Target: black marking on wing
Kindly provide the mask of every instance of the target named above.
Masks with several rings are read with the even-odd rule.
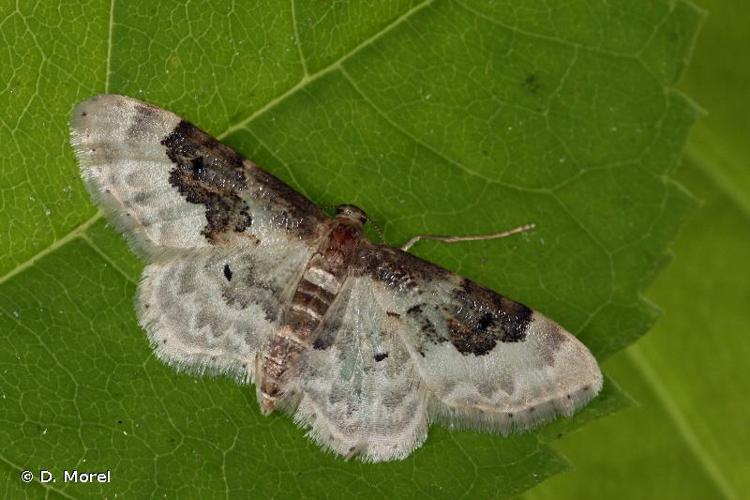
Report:
[[[334,315],[329,315],[323,327],[319,331],[317,336],[313,341],[312,345],[315,350],[325,350],[332,346],[336,340],[339,332],[342,327],[342,318]]]
[[[212,243],[222,242],[223,236],[230,232],[242,233],[251,226],[252,220],[248,205],[239,195],[247,186],[247,179],[242,157],[231,149],[183,119],[177,126],[161,143],[165,146],[167,155],[175,165],[170,173],[169,181],[189,203],[205,205],[207,223],[201,233]]]
[[[189,203],[205,205],[207,223],[201,233],[212,243],[224,242],[228,233],[242,233],[249,229],[254,221],[247,200],[269,207],[271,214],[271,224],[304,239],[316,239],[320,234],[320,225],[328,217],[310,201],[279,179],[258,167],[230,148],[183,119],[161,143],[167,148],[166,154],[175,165],[170,174],[169,181]]]
[[[358,271],[379,281],[396,294],[418,300],[404,313],[419,329],[423,343],[439,343],[450,342],[461,354],[485,355],[494,349],[498,343],[520,342],[525,340],[533,311],[525,306],[413,255],[386,246],[364,245],[361,252]],[[439,282],[442,286],[454,284],[450,299],[444,304],[429,305],[429,290]],[[437,327],[436,321],[445,321],[446,336],[443,330]],[[417,346],[418,352],[424,355],[424,345]]]
[[[517,342],[525,340],[528,327],[533,311],[525,305],[513,301],[495,292],[464,279],[459,287],[454,290],[453,295],[455,302],[454,317],[448,320],[451,340],[458,350],[465,354],[469,352],[479,355],[485,354],[493,349],[497,341],[504,342]]]
[[[224,264],[223,273],[226,280],[221,287],[223,300],[229,306],[237,310],[244,310],[251,304],[257,304],[263,311],[266,321],[272,323],[277,320],[281,307],[277,298],[283,291],[267,274],[264,269],[258,269],[258,264],[251,254],[246,254],[240,256],[234,263],[231,269],[227,263]],[[210,263],[208,268],[211,273],[215,272],[215,263]]]

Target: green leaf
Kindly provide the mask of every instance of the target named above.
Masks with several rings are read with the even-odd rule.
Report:
[[[734,56],[737,49],[746,47],[750,41],[750,29],[746,21],[747,5],[739,1],[722,2],[715,0],[698,0],[699,4],[709,11],[705,30],[695,51],[697,63],[687,75],[682,87],[699,100],[700,105],[707,110],[706,116],[699,120],[691,134],[686,152],[690,162],[696,165],[725,193],[725,197],[731,200],[747,213],[750,213],[750,170],[747,165],[750,154],[750,144],[746,132],[750,126],[750,101],[746,95],[750,78],[750,65],[738,64]],[[741,8],[744,15],[737,15]]]
[[[746,139],[750,102],[747,97],[750,68],[737,62],[733,54],[750,43],[750,29],[738,9],[748,10],[741,2],[700,1],[710,12],[695,52],[694,63],[683,84],[708,111],[692,132],[687,148],[686,168],[678,178],[704,202],[700,211],[688,222],[674,248],[675,260],[650,289],[649,297],[665,311],[651,334],[605,364],[605,368],[640,403],[638,408],[599,422],[555,446],[576,463],[577,471],[554,479],[531,492],[526,498],[713,498],[740,499],[750,488],[750,463],[747,458],[750,436],[746,431],[748,410],[747,394],[750,389],[749,345],[747,341],[750,295],[747,278],[750,273],[750,185],[747,166],[750,161],[750,144]],[[606,451],[599,446],[604,439],[608,444]]]
[[[491,232],[534,221],[538,230],[518,238],[458,245],[420,244],[416,253],[518,299],[558,320],[604,358],[643,334],[655,319],[654,309],[639,295],[665,260],[665,251],[694,200],[669,179],[696,111],[672,86],[684,66],[701,16],[688,3],[623,0],[593,4],[584,1],[486,2],[309,2],[234,4],[206,2],[105,2],[2,5],[2,105],[0,193],[6,216],[0,222],[0,336],[6,347],[0,353],[0,466],[11,480],[9,495],[125,496],[332,496],[502,497],[517,494],[567,466],[544,442],[552,437],[624,406],[626,399],[613,383],[578,417],[537,432],[505,438],[433,427],[426,445],[403,462],[374,465],[343,461],[320,451],[284,416],[261,417],[252,390],[221,378],[198,379],[176,373],[155,360],[133,314],[132,297],[142,267],[92,206],[82,185],[67,140],[67,117],[74,103],[100,91],[133,95],[173,110],[216,135],[323,206],[352,201],[366,210],[390,243],[399,244],[415,233],[469,234]],[[61,482],[63,469],[112,470],[111,485],[78,485]],[[21,484],[20,470],[56,472],[58,482]]]
[[[747,326],[750,322],[747,257],[750,253],[750,221],[745,213],[699,169],[691,166],[680,178],[706,201],[701,213],[690,221],[675,247],[676,259],[659,279],[649,294],[664,310],[664,315],[649,335],[605,364],[605,369],[639,402],[639,407],[594,424],[562,441],[557,448],[576,464],[575,472],[555,478],[524,496],[530,500],[546,498],[665,498],[698,499],[713,498],[740,499],[749,486],[747,452],[750,442],[745,431],[748,411],[746,395],[750,387],[750,370],[746,361],[750,353],[746,339]]]

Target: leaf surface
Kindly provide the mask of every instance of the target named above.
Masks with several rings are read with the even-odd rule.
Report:
[[[750,487],[750,463],[746,450],[750,448],[750,435],[745,431],[748,411],[746,396],[750,388],[748,329],[750,325],[750,289],[748,285],[750,245],[750,184],[747,177],[750,149],[746,136],[750,106],[746,91],[750,82],[750,68],[736,62],[737,51],[750,43],[750,28],[742,15],[747,9],[743,2],[698,1],[709,12],[697,44],[692,65],[681,85],[707,110],[692,132],[686,149],[685,168],[677,178],[703,202],[699,211],[688,221],[674,247],[675,259],[654,284],[647,296],[663,309],[663,315],[649,335],[608,362],[604,367],[639,404],[636,408],[587,427],[586,432],[572,435],[555,447],[576,463],[576,472],[560,476],[531,491],[526,498],[697,498],[740,499]],[[599,445],[602,441],[609,443],[605,450]]]

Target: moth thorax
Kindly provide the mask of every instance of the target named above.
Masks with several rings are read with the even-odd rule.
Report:
[[[349,204],[343,204],[336,207],[336,217],[340,219],[348,219],[360,226],[363,226],[368,220],[366,213],[361,209],[353,205]]]

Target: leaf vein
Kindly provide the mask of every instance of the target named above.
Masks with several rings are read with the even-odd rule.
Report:
[[[54,241],[47,247],[20,264],[0,278],[0,285],[4,283],[19,273],[33,265],[41,258],[51,253],[58,248],[62,246],[78,236],[101,218],[103,213],[97,212],[96,214],[82,223],[64,236]]]
[[[301,65],[303,70],[303,79],[309,77],[306,59],[304,55],[302,46],[301,41],[299,35],[296,12],[295,7],[295,0],[290,0],[291,16],[294,34],[295,44],[297,48],[300,60]]]
[[[303,77],[299,82],[266,104],[235,124],[231,125],[216,137],[221,140],[232,133],[245,128],[250,123],[259,116],[271,109],[291,95],[328,73],[340,67],[342,63],[365,48],[421,10],[433,3],[435,0],[425,0],[425,1],[413,7],[375,34],[363,41],[350,51],[342,56],[337,60],[306,78]]]

